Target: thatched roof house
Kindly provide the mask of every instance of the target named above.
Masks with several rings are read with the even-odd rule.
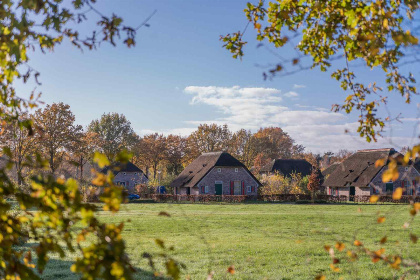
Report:
[[[255,177],[246,167],[246,166],[227,152],[212,152],[203,154],[197,158],[183,170],[179,176],[171,183],[170,187],[174,188],[176,194],[214,194],[218,195],[227,194],[257,194],[257,189],[261,184]]]
[[[268,174],[277,173],[282,175],[286,177],[290,177],[294,173],[300,173],[303,177],[311,174],[312,170],[312,165],[307,161],[303,159],[275,159],[268,164],[261,168],[260,173],[263,174]]]
[[[414,165],[406,166],[399,166],[398,169],[400,175],[398,181],[382,182],[382,173],[387,170],[387,165],[390,159],[396,157],[401,157],[401,154],[391,148],[385,149],[374,149],[360,150],[346,159],[342,162],[333,167],[323,184],[327,189],[328,194],[333,195],[344,195],[348,196],[361,195],[370,195],[376,193],[392,193],[395,188],[399,187],[403,187],[406,194],[415,194],[417,190],[417,179],[420,174]]]

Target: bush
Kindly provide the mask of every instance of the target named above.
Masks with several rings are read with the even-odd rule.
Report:
[[[149,186],[145,184],[142,184],[135,186],[135,190],[136,194],[137,194],[142,198],[151,198],[156,192],[155,187],[153,186]]]

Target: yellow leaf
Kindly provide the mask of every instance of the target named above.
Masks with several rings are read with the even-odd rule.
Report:
[[[388,29],[388,19],[384,19],[383,22],[383,27],[387,29]]]
[[[420,209],[420,203],[414,203],[414,205],[413,206],[416,211],[419,211]]]
[[[110,165],[110,163],[108,159],[104,154],[97,152],[95,152],[94,157],[94,162],[97,163],[100,168],[103,168]]]
[[[323,275],[319,275],[315,277],[315,280],[326,280],[326,276]]]
[[[400,200],[403,192],[403,189],[400,187],[398,187],[394,192],[392,196],[393,200]]]
[[[385,222],[386,219],[385,216],[382,216],[378,218],[377,221],[378,223],[382,223]]]
[[[379,196],[375,195],[372,195],[369,200],[371,204],[372,203],[376,203],[379,199]]]

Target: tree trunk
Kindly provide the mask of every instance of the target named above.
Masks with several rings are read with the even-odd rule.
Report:
[[[83,156],[81,156],[80,159],[80,182],[84,181],[83,180]]]

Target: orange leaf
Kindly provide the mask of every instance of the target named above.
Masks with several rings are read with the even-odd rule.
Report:
[[[375,203],[379,200],[379,196],[376,195],[372,195],[369,200],[370,203]]]
[[[382,244],[386,243],[387,239],[387,238],[385,235],[380,241],[381,245]]]
[[[403,189],[400,187],[398,187],[394,192],[392,196],[393,199],[396,200],[400,200],[403,192]]]
[[[228,267],[227,272],[231,274],[231,275],[235,274],[235,270],[233,265],[232,265]]]
[[[385,222],[386,219],[385,216],[382,216],[378,218],[377,221],[378,223],[382,223]]]
[[[338,267],[334,266],[335,265],[331,263],[330,266],[331,270],[333,270],[335,272],[339,272],[340,270]]]
[[[331,247],[328,245],[324,245],[324,249],[328,252],[329,251]]]
[[[384,165],[384,159],[378,159],[375,163],[375,167],[379,167]]]
[[[335,244],[335,248],[339,251],[343,251],[345,247],[344,243],[340,242],[338,242]]]
[[[360,240],[355,240],[354,243],[355,246],[362,246],[362,242],[358,241]]]
[[[319,275],[315,277],[315,280],[326,280],[326,277],[323,275]]]

